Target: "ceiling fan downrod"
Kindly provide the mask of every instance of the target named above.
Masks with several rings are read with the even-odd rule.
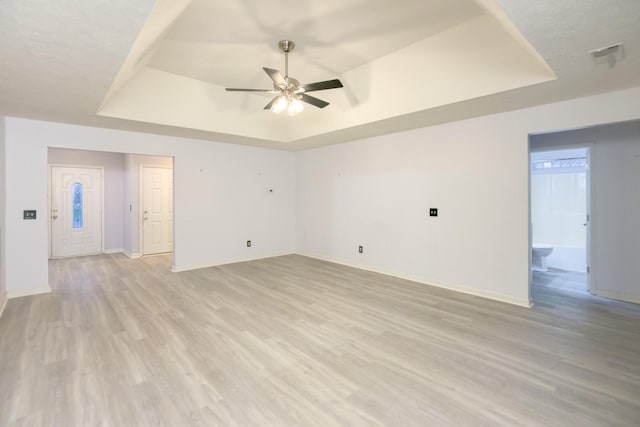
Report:
[[[280,49],[284,52],[285,56],[285,74],[284,78],[288,80],[288,53],[292,51],[294,49],[295,45],[296,44],[292,41],[288,40],[281,40],[278,44]]]

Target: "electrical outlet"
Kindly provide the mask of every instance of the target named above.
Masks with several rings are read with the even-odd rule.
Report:
[[[251,240],[247,240],[246,245],[248,246],[246,247],[251,247],[252,243],[251,244]]]
[[[358,252],[361,253],[363,253],[363,246],[360,245],[358,248]]]
[[[34,220],[37,218],[36,214],[36,210],[24,210],[23,213],[23,219],[26,220]]]
[[[438,209],[436,208],[430,208],[429,212],[429,216],[433,217],[437,217],[438,215]]]

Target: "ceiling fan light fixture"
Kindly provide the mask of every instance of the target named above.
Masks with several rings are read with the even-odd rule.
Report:
[[[304,107],[303,103],[298,99],[294,98],[289,101],[289,103],[287,109],[288,115],[291,116],[295,115],[303,111]]]
[[[271,109],[274,113],[278,114],[287,109],[288,109],[289,104],[285,96],[281,94],[273,104],[271,108]]]

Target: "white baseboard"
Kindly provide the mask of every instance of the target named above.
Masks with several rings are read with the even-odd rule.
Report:
[[[619,292],[611,291],[604,291],[595,289],[597,290],[592,294],[602,297],[628,302],[640,304],[640,295],[636,295]]]
[[[107,249],[103,252],[106,254],[122,253],[125,251],[121,248],[115,248],[113,249]]]
[[[220,266],[242,262],[254,261],[264,259],[277,257],[280,256],[290,255],[294,254],[289,252],[280,254],[264,256],[264,257],[249,258],[235,259],[227,260],[215,263],[209,263],[205,264],[188,266],[178,267],[172,267],[171,271],[175,273],[193,270]]]
[[[138,258],[140,257],[140,253],[132,253],[127,250],[123,249],[120,251],[127,256],[129,258],[133,259]]]
[[[49,293],[52,291],[50,287],[46,286],[48,287],[30,289],[17,291],[15,292],[9,292],[6,296],[10,299],[27,296],[42,294]]]
[[[530,308],[533,306],[532,301],[528,298],[515,298],[509,295],[492,292],[481,289],[435,280],[414,277],[410,277],[394,272],[385,271],[366,266],[356,265],[337,260],[305,253],[297,253],[300,255],[363,270],[386,275],[427,285],[476,296],[523,307]]]
[[[8,298],[6,293],[2,293],[1,295],[0,293],[0,319],[7,304]]]

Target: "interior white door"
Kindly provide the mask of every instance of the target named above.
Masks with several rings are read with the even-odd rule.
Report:
[[[51,257],[61,257],[94,254],[102,252],[102,170],[98,168],[81,168],[52,166],[51,171],[51,204],[50,211]]]
[[[142,254],[146,255],[173,252],[173,172],[172,168],[142,167]]]

